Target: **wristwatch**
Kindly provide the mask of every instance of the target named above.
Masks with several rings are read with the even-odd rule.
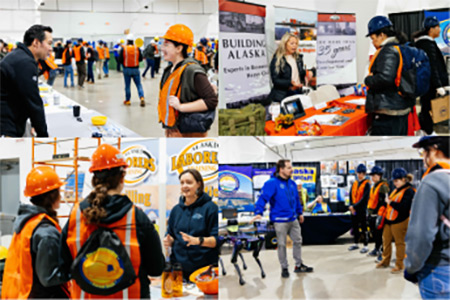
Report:
[[[204,241],[204,237],[200,236],[199,239],[199,246],[201,246],[202,245]]]

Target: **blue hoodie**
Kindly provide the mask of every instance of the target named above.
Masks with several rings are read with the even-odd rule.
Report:
[[[210,196],[204,193],[193,204],[186,206],[184,202],[184,197],[180,197],[179,203],[171,211],[168,222],[167,233],[171,235],[174,239],[172,250],[171,259],[172,263],[177,262],[182,264],[184,277],[186,278],[193,272],[202,267],[218,263],[218,248],[210,248],[194,245],[187,247],[187,243],[182,238],[180,231],[195,237],[207,237],[214,236],[218,246],[218,207],[212,200]]]
[[[262,189],[261,194],[255,205],[255,215],[262,215],[268,201],[270,204],[270,220],[273,222],[291,222],[297,219],[302,214],[303,210],[299,197],[296,185],[294,181],[290,179],[286,180],[282,178],[277,174],[275,174],[267,181],[266,181]]]

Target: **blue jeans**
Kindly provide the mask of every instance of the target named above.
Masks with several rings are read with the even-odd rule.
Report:
[[[94,77],[93,66],[95,62],[96,61],[88,61],[88,72],[87,81],[95,82]]]
[[[50,70],[49,75],[49,79],[48,77],[47,83],[48,85],[53,86],[55,79],[58,73],[58,69],[54,69],[56,70]]]
[[[138,92],[140,98],[144,97],[144,94],[143,89],[141,84],[140,73],[138,68],[132,68],[124,67],[123,70],[124,78],[125,82],[125,86],[126,100],[130,100],[131,96],[131,93],[130,88],[131,80],[132,78],[137,88]]]
[[[74,85],[74,74],[73,67],[70,65],[65,65],[64,68],[64,87],[67,87],[67,78],[70,73],[71,86],[73,87]]]
[[[418,272],[417,276],[419,283],[419,288],[421,295],[422,299],[450,299],[450,265],[444,266],[434,266],[426,264],[423,269]]]
[[[109,73],[109,59],[105,59],[104,62],[103,67],[103,71],[105,75],[108,75]]]
[[[147,65],[145,70],[144,71],[142,76],[145,77],[145,75],[150,67],[151,69],[151,78],[154,78],[155,68],[155,60],[152,58],[146,58]]]

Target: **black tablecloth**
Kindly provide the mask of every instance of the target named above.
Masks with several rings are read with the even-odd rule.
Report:
[[[304,216],[305,221],[301,225],[303,244],[329,244],[334,243],[337,238],[350,230],[352,226],[351,220],[351,216],[348,214],[333,214],[329,215],[316,215]]]

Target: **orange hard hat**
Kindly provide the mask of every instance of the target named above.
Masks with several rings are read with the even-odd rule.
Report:
[[[189,47],[192,46],[194,40],[194,36],[192,30],[188,27],[186,25],[180,24],[175,24],[170,27],[162,38],[178,42],[184,44],[188,45]]]
[[[62,181],[61,180],[55,171],[51,167],[45,166],[41,166],[39,167],[33,168],[26,178],[26,187],[23,194],[27,197],[31,197],[42,194],[47,192],[59,188],[67,183]]]
[[[117,167],[126,167],[128,166],[121,153],[118,149],[111,145],[107,144],[101,144],[92,155],[91,163],[91,167],[89,169],[90,172],[99,171],[106,169],[111,169]]]

